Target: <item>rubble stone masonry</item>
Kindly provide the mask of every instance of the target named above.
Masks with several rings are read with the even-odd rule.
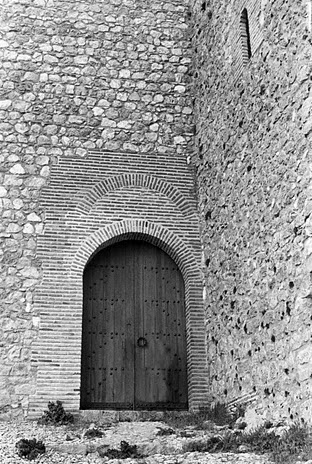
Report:
[[[187,9],[187,2],[178,0],[78,0],[0,0],[0,208],[1,214],[0,275],[1,303],[0,332],[0,414],[7,417],[44,409],[50,400],[62,400],[69,409],[79,409],[81,327],[82,311],[82,273],[88,259],[100,247],[124,237],[145,239],[163,248],[177,261],[184,275],[186,288],[189,402],[192,408],[206,399],[207,381],[200,265],[200,245],[193,169],[188,162],[192,148],[193,127],[189,72],[191,59]]]
[[[312,406],[312,198],[312,162],[311,17],[311,2],[299,0],[194,0],[192,4],[193,37],[196,138],[194,161],[197,167],[205,284],[205,315],[211,392],[216,400],[223,402],[250,402],[250,408],[263,417],[311,420]],[[244,64],[241,14],[246,7],[248,13],[251,58]]]
[[[247,403],[251,419],[312,419],[312,179],[311,0],[16,0],[0,0],[0,309],[0,417],[39,414],[49,400],[61,399],[70,410],[79,409],[82,284],[84,266],[98,249],[125,238],[140,238],[161,247],[177,262],[185,280],[189,407],[205,406],[209,400],[232,404]],[[204,281],[204,310],[201,296]]]

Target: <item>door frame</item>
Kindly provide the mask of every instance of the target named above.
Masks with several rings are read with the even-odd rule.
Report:
[[[187,410],[188,406],[187,383],[185,382],[187,378],[186,345],[185,291],[185,283],[181,272],[175,261],[165,252],[159,247],[145,240],[139,239],[127,239],[108,245],[110,246],[100,248],[87,263],[83,276],[83,324],[82,329],[83,335],[81,355],[82,353],[81,366],[81,388],[80,401],[81,409],[85,409],[146,410]],[[167,400],[161,399],[152,401],[144,394],[145,399],[142,404],[136,402],[136,394],[138,370],[140,366],[137,356],[143,354],[137,350],[137,345],[136,340],[142,328],[140,324],[136,325],[140,320],[142,322],[146,316],[143,310],[142,290],[140,284],[144,286],[146,291],[146,284],[151,281],[143,276],[144,273],[143,266],[152,261],[152,266],[160,266],[157,276],[151,267],[151,279],[158,279],[153,281],[157,287],[157,297],[154,292],[150,295],[146,293],[144,298],[158,299],[160,290],[161,295],[166,290],[166,296],[172,303],[173,314],[164,316],[166,319],[166,324],[164,324],[161,299],[158,309],[158,304],[154,307],[154,311],[158,311],[156,319],[162,318],[160,325],[156,331],[160,329],[161,333],[166,332],[166,328],[170,326],[176,332],[180,334],[177,340],[172,333],[169,346],[167,336],[163,346],[162,342],[158,349],[168,349],[168,346],[172,348],[172,354],[169,358],[171,363],[176,359],[175,356],[181,357],[181,363],[179,362],[179,369],[184,372],[179,377],[181,382],[178,383],[183,400],[178,401],[178,398],[173,399],[173,390],[171,391],[170,396]],[[96,401],[87,402],[87,388],[94,388],[100,380],[98,373],[103,370],[106,372],[108,365],[105,363],[90,362],[96,370],[95,379],[89,378],[87,367],[89,363],[87,359],[96,348],[97,341],[93,347],[93,339],[92,332],[97,332],[98,323],[100,323],[99,333],[106,333],[118,331],[125,331],[127,327],[120,327],[118,323],[119,330],[110,325],[105,327],[103,316],[103,307],[110,312],[104,317],[110,323],[116,318],[111,316],[115,314],[115,310],[110,308],[110,304],[105,305],[102,301],[110,301],[111,298],[116,298],[116,288],[118,295],[121,291],[120,301],[133,301],[133,314],[125,317],[132,319],[133,338],[127,339],[128,346],[127,353],[133,349],[133,401],[130,405],[129,400],[123,401],[119,397],[119,402],[103,400],[99,402],[101,394]],[[113,288],[109,283],[109,276],[115,275],[118,272],[126,272],[121,281],[119,278],[119,284],[126,281],[130,277],[129,285],[122,284],[119,291],[114,282]],[[149,355],[158,360],[151,371],[158,367],[162,371],[164,366],[162,361],[163,355],[159,359],[158,350],[151,351]],[[138,280],[134,279],[135,274],[134,269],[131,271],[122,271],[120,266],[132,266],[136,267],[139,262],[141,262],[139,269]],[[163,288],[161,283],[165,275],[171,289],[168,293],[167,285]],[[101,360],[106,359],[105,352],[100,350],[99,355],[95,355],[96,359]],[[87,320],[96,317],[97,313],[102,321],[102,324],[95,319],[95,324]],[[115,266],[115,259],[120,271],[115,270],[112,275],[109,270],[113,266]],[[166,266],[174,267],[174,273],[169,275],[166,271]],[[181,303],[176,307],[175,300],[180,298],[178,294],[181,293],[182,298]],[[115,247],[108,254],[100,256],[99,255],[112,247]],[[96,299],[96,314],[93,312],[94,296]],[[113,355],[121,356],[121,352],[118,349]],[[117,364],[112,365],[119,370],[123,366]],[[95,295],[93,289],[95,284],[97,288]],[[120,309],[124,310],[127,304],[125,303]],[[177,326],[180,318],[180,323],[182,330]],[[161,266],[165,266],[163,274],[161,270]],[[120,344],[119,339],[112,343]],[[167,370],[167,375],[170,375],[171,370]],[[178,293],[176,291],[176,285],[178,285]],[[103,278],[105,273],[108,279]],[[138,307],[142,308],[136,313]],[[122,384],[117,381],[117,386]],[[87,268],[91,263],[91,269]],[[110,380],[115,384],[116,380]],[[107,272],[103,269],[108,267]],[[129,290],[134,293],[129,294]],[[125,349],[121,345],[120,349]],[[127,388],[127,398],[129,395]],[[139,284],[138,288],[135,282]],[[93,270],[95,265],[96,271]],[[89,331],[91,328],[91,336]],[[109,341],[105,338],[105,342]]]
[[[199,262],[195,259],[196,251],[191,248],[177,235],[160,225],[144,220],[126,220],[124,221],[116,222],[97,230],[83,242],[73,258],[70,268],[70,279],[75,282],[80,279],[80,290],[76,293],[82,313],[82,284],[84,268],[94,255],[103,248],[123,240],[134,239],[144,240],[162,249],[175,261],[183,276],[185,287],[185,308],[186,330],[187,362],[188,390],[188,399],[189,409],[194,411],[211,403],[212,399],[208,389],[208,372],[204,310],[203,305],[203,294],[202,275]],[[80,395],[78,399],[80,405]]]

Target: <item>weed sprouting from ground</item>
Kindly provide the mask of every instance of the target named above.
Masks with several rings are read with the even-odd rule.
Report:
[[[212,422],[220,426],[227,425],[232,426],[238,418],[244,414],[244,410],[236,410],[234,413],[230,412],[226,405],[218,403],[213,406],[205,408],[201,408],[199,411],[195,412],[180,413],[170,412],[166,412],[163,419],[167,424],[168,426],[180,429],[189,426],[194,426],[197,428],[204,429],[210,426],[208,422]]]
[[[36,440],[36,438],[32,438],[34,439],[22,439],[17,442],[15,446],[16,446],[18,455],[22,458],[30,460],[33,460],[37,458],[39,454],[41,454],[45,453],[46,448],[43,442]]]
[[[97,428],[95,426],[94,428],[90,428],[86,430],[83,436],[88,439],[99,438],[103,437],[103,432]]]
[[[166,427],[168,428],[158,427],[158,430],[156,434],[158,436],[166,436],[175,434],[175,432],[172,428]]]
[[[100,446],[97,450],[100,456],[102,457],[106,457],[110,459],[126,459],[131,458],[133,459],[144,458],[145,456],[139,453],[136,445],[131,445],[125,441],[121,441],[120,446],[120,450],[114,449],[105,449],[102,451]]]
[[[183,448],[183,452],[207,452],[211,453],[224,452],[237,452],[238,446],[239,446],[235,435],[229,432],[225,433],[227,434],[213,436],[203,442],[202,441],[198,442],[199,441],[188,442]]]
[[[273,461],[277,463],[290,464],[297,461],[299,457],[303,460],[311,459],[312,453],[312,448],[311,431],[307,426],[296,423],[292,425],[289,429],[280,436],[276,435],[274,431],[268,431],[265,426],[260,427],[254,431],[247,434],[242,434],[241,438],[243,444],[252,449],[254,452],[263,454],[268,453]]]
[[[61,401],[56,401],[56,403],[52,402],[48,402],[48,411],[44,411],[43,415],[38,421],[39,424],[50,425],[66,425],[74,422],[74,417],[71,413],[67,413],[63,407]]]
[[[280,439],[277,443],[276,449],[272,453],[275,463],[285,463],[290,464],[295,461],[290,459],[295,458],[296,461],[300,456],[300,459],[304,461],[312,459],[312,430],[305,425],[297,424],[293,424],[289,429]]]
[[[312,438],[311,431],[306,425],[294,424],[285,433],[280,436],[273,431],[269,431],[264,425],[251,432],[247,433],[235,433],[229,430],[222,434],[212,437],[205,441],[197,442],[195,441],[187,443],[184,447],[184,452],[196,451],[213,453],[220,452],[250,452],[258,454],[267,454],[272,461],[278,464],[293,464],[300,458],[303,462],[312,458]]]

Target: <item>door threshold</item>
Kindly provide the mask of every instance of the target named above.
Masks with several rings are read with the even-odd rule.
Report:
[[[137,411],[131,410],[80,410],[79,414],[82,419],[89,421],[93,421],[98,423],[119,422],[125,422],[148,421],[162,421],[167,413],[183,416],[189,414],[189,410],[172,410],[168,411],[150,410],[141,410]]]

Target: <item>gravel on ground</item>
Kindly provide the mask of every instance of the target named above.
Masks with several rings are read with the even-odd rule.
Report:
[[[161,429],[168,428],[163,422],[122,422],[100,425],[99,429],[103,431],[103,437],[89,439],[83,436],[86,426],[54,426],[40,425],[33,421],[12,421],[10,422],[0,422],[0,464],[16,464],[29,462],[47,464],[154,464],[219,464],[223,463],[234,464],[270,464],[269,459],[265,456],[261,456],[248,453],[218,453],[214,454],[197,452],[183,452],[182,448],[184,443],[191,438],[198,440],[205,439],[205,431],[190,431],[182,437],[178,434],[161,436],[157,435]],[[96,450],[100,445],[118,449],[121,441],[126,441],[131,444],[136,444],[140,452],[148,454],[146,458],[134,459],[111,459],[100,457]],[[20,458],[17,453],[16,444],[22,438],[29,439],[35,438],[46,444],[46,452],[32,461]]]

